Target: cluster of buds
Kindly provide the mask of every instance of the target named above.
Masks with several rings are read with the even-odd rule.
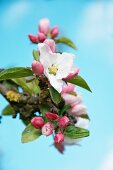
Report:
[[[41,116],[37,116],[32,119],[31,122],[32,126],[36,127],[34,128],[40,129],[43,135],[48,136],[52,134],[54,134],[54,142],[58,144],[63,142],[64,140],[64,136],[63,132],[64,128],[68,126],[70,121],[68,117],[66,116],[58,116],[58,114],[50,112],[47,112],[46,111],[45,116],[48,121],[44,121],[44,120]]]
[[[39,32],[35,35],[29,34],[28,36],[31,42],[37,44],[41,42],[43,42],[49,37],[53,39],[57,37],[59,33],[59,29],[57,25],[53,26],[52,30],[51,28],[50,30],[50,23],[49,19],[45,18],[43,19],[41,19],[38,25]]]
[[[86,106],[83,104],[81,95],[77,94],[75,91],[75,85],[69,83],[65,85],[62,90],[62,96],[66,104],[69,104],[71,107],[70,111],[73,116],[80,116],[84,114],[86,114]]]

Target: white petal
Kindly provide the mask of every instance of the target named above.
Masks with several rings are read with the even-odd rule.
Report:
[[[57,77],[53,75],[48,73],[47,77],[48,77],[49,80],[51,85],[60,93],[61,93],[63,85],[64,81],[63,83],[63,80],[59,80],[55,78]]]
[[[43,43],[39,43],[38,45],[40,53],[40,61],[44,66],[45,70],[46,69],[53,64],[55,64],[56,63],[57,57],[56,58],[57,54],[56,53],[52,53],[51,49],[50,48],[47,44]]]
[[[90,120],[86,119],[80,117],[77,119],[77,123],[74,125],[77,127],[86,129],[87,127],[88,129],[89,122],[89,121]]]
[[[59,69],[58,67],[57,75],[56,75],[58,79],[61,79],[67,77],[65,76],[69,76],[68,75],[72,69],[73,65],[74,55],[73,55],[69,53],[63,53],[57,58],[57,62]]]

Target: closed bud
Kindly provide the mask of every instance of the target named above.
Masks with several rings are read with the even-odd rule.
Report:
[[[69,123],[69,118],[67,116],[63,116],[58,119],[58,123],[59,127],[63,127],[62,128],[66,127]]]
[[[65,93],[64,93],[61,95],[65,102],[65,104],[68,104],[72,106],[76,104],[81,103],[82,99],[83,98],[79,95],[76,96],[71,94]]]
[[[32,71],[38,76],[42,75],[44,72],[44,68],[42,64],[38,61],[34,60],[32,64]]]
[[[77,104],[73,105],[73,106],[70,111],[74,116],[79,116],[83,114],[86,114],[87,112],[87,110],[86,106],[81,103],[79,104]]]
[[[69,80],[73,78],[78,75],[79,71],[78,67],[77,69],[76,67],[73,72],[69,74],[66,78],[63,79],[65,80]]]
[[[39,23],[39,31],[42,33],[47,34],[49,31],[50,22],[49,19],[45,18],[44,18],[40,20]]]
[[[58,26],[56,25],[51,29],[50,33],[52,38],[54,38],[58,36],[59,32]]]
[[[34,117],[31,121],[32,126],[33,126],[38,129],[42,128],[43,124],[44,126],[44,121],[42,117],[40,116],[36,116],[38,117]]]
[[[57,133],[54,138],[54,142],[58,144],[63,142],[64,140],[64,135],[61,133]]]
[[[31,34],[28,35],[28,36],[30,40],[32,43],[36,43],[36,45],[39,41],[38,42],[38,37]]]
[[[48,45],[53,53],[57,50],[56,49],[55,41],[51,39],[47,39],[43,42]]]
[[[45,34],[40,32],[38,34],[38,38],[39,42],[43,42],[46,38]]]
[[[75,86],[74,84],[68,83],[64,85],[62,89],[62,94],[65,93],[70,93],[74,92]]]
[[[42,134],[48,136],[52,134],[53,132],[53,125],[49,122],[45,124],[44,125],[42,128]]]
[[[57,114],[50,112],[46,112],[45,115],[49,120],[56,120],[59,116]]]

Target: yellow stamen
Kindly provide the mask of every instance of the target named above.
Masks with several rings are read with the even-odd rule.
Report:
[[[56,74],[58,70],[58,67],[56,65],[52,65],[52,66],[48,68],[49,72],[49,74],[57,75]]]

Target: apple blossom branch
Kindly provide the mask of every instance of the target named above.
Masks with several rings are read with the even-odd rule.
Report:
[[[12,115],[15,119],[18,113],[20,118],[26,126],[26,127],[22,133],[22,143],[30,142],[36,139],[42,135],[48,136],[53,134],[54,140],[54,146],[62,153],[64,150],[64,145],[69,144],[75,144],[77,139],[89,136],[89,131],[86,129],[89,122],[89,118],[87,114],[87,110],[85,105],[83,103],[81,95],[76,91],[76,86],[79,86],[91,92],[91,90],[86,82],[79,74],[79,69],[74,64],[74,59],[75,55],[71,53],[63,52],[57,52],[56,43],[62,43],[74,49],[76,49],[75,45],[69,38],[65,37],[58,37],[59,33],[59,27],[56,25],[50,28],[50,22],[47,18],[43,18],[45,19],[40,20],[38,27],[39,32],[35,35],[30,34],[28,35],[30,42],[38,46],[38,50],[33,50],[33,57],[34,59],[30,67],[17,67],[6,69],[0,70],[0,93],[10,104],[3,110],[2,115]]]

